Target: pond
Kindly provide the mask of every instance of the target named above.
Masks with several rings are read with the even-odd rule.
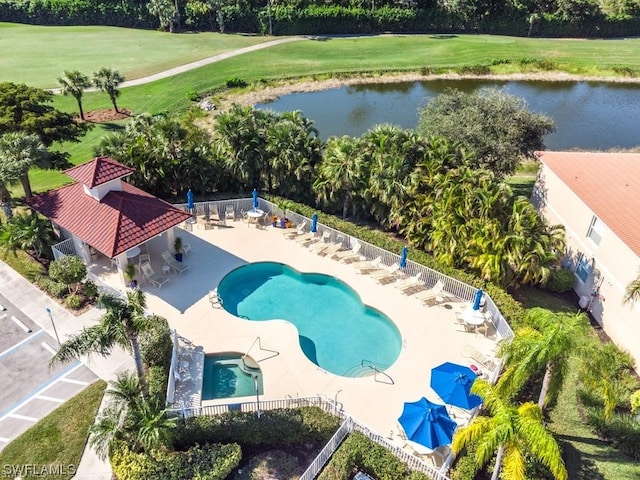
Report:
[[[515,82],[468,80],[433,80],[435,81],[356,85],[316,92],[296,93],[283,96],[273,102],[258,104],[257,108],[267,108],[278,112],[301,110],[306,117],[314,121],[322,139],[340,135],[360,136],[375,125],[389,122],[408,130],[416,127],[418,120],[418,112],[428,101],[448,88],[455,88],[468,92],[478,89],[494,87],[502,88],[508,93],[525,99],[530,110],[547,114],[556,121],[556,131],[545,138],[546,148],[553,150],[566,150],[571,149],[600,150],[618,147],[629,148],[640,144],[640,117],[638,107],[640,103],[640,84],[595,82],[543,82],[539,81]]]

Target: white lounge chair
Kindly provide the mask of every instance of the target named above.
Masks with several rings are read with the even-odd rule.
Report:
[[[442,294],[444,286],[444,282],[442,280],[438,280],[434,285],[434,286],[429,289],[416,294],[416,298],[418,298],[422,303],[426,305],[430,305],[434,302],[436,298]]]
[[[289,239],[293,239],[304,234],[305,234],[305,230],[307,222],[306,223],[306,220],[299,225],[295,229],[288,229],[284,231],[283,230],[283,235],[287,238]]]
[[[489,356],[481,352],[474,347],[468,344],[463,346],[461,353],[463,357],[470,358],[476,362],[482,367],[486,370],[492,372],[496,370],[497,364],[496,360]]]
[[[362,247],[362,243],[356,242],[350,250],[346,250],[341,252],[337,252],[333,257],[340,261],[344,263],[352,263],[364,260],[364,257],[359,253]]]
[[[373,272],[380,269],[382,265],[382,259],[380,256],[371,261],[356,262],[352,264],[358,273],[364,274]]]
[[[396,283],[397,288],[399,288],[402,293],[409,295],[413,294],[417,289],[422,287],[424,284],[420,278],[423,272],[418,272],[417,274],[411,277],[402,280]]]
[[[392,265],[373,272],[370,274],[377,282],[381,284],[385,284],[393,282],[398,279],[397,272],[400,267],[397,263]]]
[[[181,262],[178,262],[168,250],[165,250],[161,255],[164,260],[166,265],[167,265],[173,270],[181,275],[185,270],[189,269],[189,265],[187,265]]]
[[[142,271],[143,277],[146,281],[152,283],[155,287],[160,288],[170,279],[161,275],[155,273],[150,263],[144,262],[139,265]]]
[[[307,245],[312,252],[317,253],[328,247],[330,244],[328,242],[331,236],[331,232],[325,231],[320,237],[316,237],[309,243]]]

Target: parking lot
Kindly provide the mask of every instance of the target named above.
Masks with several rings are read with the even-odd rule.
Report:
[[[0,392],[0,451],[11,441],[42,418],[97,379],[95,375],[78,360],[50,368],[48,363],[57,350],[58,342],[21,311],[0,294],[0,332],[0,377],[2,381]]]

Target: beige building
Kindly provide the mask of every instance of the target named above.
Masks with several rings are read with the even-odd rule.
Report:
[[[636,360],[636,370],[640,370],[640,301],[633,304],[623,302],[625,288],[638,275],[640,264],[640,154],[628,153],[544,152],[535,153],[541,162],[532,200],[551,224],[562,224],[566,227],[567,255],[563,265],[575,272],[574,289],[580,298],[580,306],[588,310],[618,346],[630,352]]]

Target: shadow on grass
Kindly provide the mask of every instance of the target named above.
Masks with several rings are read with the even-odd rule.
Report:
[[[573,480],[605,480],[604,476],[598,469],[594,461],[590,458],[578,450],[570,441],[586,443],[604,443],[593,439],[583,438],[560,435],[558,438],[561,446],[569,478]]]
[[[459,35],[451,34],[436,34],[434,35],[430,35],[430,38],[435,39],[451,39],[459,37],[457,36]]]
[[[541,307],[556,312],[574,313],[578,312],[578,299],[575,292],[571,291],[563,294],[557,294],[542,290],[536,287],[522,286],[516,289],[510,289],[509,292],[524,308]]]

